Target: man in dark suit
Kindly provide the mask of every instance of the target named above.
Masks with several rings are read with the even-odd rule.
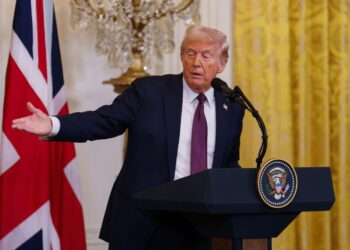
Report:
[[[173,219],[159,218],[147,215],[137,207],[132,196],[142,190],[184,177],[207,168],[231,167],[238,166],[240,137],[244,112],[239,105],[230,103],[223,94],[216,91],[211,87],[212,80],[225,68],[228,57],[228,46],[226,37],[221,31],[198,25],[187,28],[181,47],[181,59],[183,66],[183,73],[176,75],[153,76],[137,79],[120,95],[109,105],[103,106],[96,110],[56,117],[49,117],[28,102],[28,108],[33,115],[13,120],[13,128],[44,136],[49,140],[82,142],[113,137],[124,133],[128,128],[128,143],[124,163],[112,189],[99,237],[109,242],[109,249],[197,249],[206,240],[202,238],[181,218]],[[204,165],[204,169],[193,170],[193,161],[198,158],[203,158],[196,165]],[[197,114],[201,119],[198,129],[193,117]],[[203,131],[202,135],[194,137],[198,131]],[[204,151],[205,157],[201,157]]]

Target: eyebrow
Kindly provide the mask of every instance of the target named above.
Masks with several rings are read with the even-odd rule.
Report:
[[[200,52],[195,50],[196,49],[188,48],[184,50],[186,51],[184,52],[193,52],[203,54],[209,54],[211,55],[216,54],[214,53],[210,50],[205,50]]]

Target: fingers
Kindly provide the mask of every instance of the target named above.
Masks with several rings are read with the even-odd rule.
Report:
[[[49,134],[52,129],[51,119],[50,119],[48,115],[43,112],[39,109],[36,108],[32,103],[28,102],[27,105],[28,110],[32,113],[31,115],[15,119],[12,122],[12,128],[19,130],[24,131],[38,135],[44,135]]]
[[[52,127],[51,120],[49,117],[48,120],[43,120],[35,118],[36,115],[33,114],[33,115],[13,120],[11,127],[15,129],[23,131],[42,136],[44,136],[48,135],[52,131]]]
[[[37,109],[31,102],[27,102],[27,107],[30,112],[35,113],[41,113],[41,110]]]
[[[24,118],[19,118],[12,121],[12,128],[20,130],[26,130],[26,121],[29,119],[26,117],[22,117]]]
[[[15,119],[12,121],[12,125],[17,125],[25,122],[26,117],[22,117],[22,118]]]
[[[46,120],[50,117],[49,116],[41,110],[37,108],[30,102],[28,102],[27,105],[28,110],[33,113],[33,115],[37,116],[39,119]]]

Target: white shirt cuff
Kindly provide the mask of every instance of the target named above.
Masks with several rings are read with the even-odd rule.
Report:
[[[52,131],[48,135],[42,136],[41,135],[40,139],[45,140],[49,139],[49,138],[54,136],[57,135],[60,129],[60,122],[58,118],[54,116],[50,116],[49,118],[51,119],[52,127]]]
[[[51,137],[57,135],[60,129],[60,122],[58,118],[54,116],[50,116],[50,117],[52,124],[52,130],[50,134],[48,135]]]

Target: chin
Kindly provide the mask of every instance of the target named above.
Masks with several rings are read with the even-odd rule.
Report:
[[[204,92],[210,88],[210,84],[208,87],[208,84],[202,82],[192,81],[193,82],[189,83],[189,87],[194,91],[198,93]]]

